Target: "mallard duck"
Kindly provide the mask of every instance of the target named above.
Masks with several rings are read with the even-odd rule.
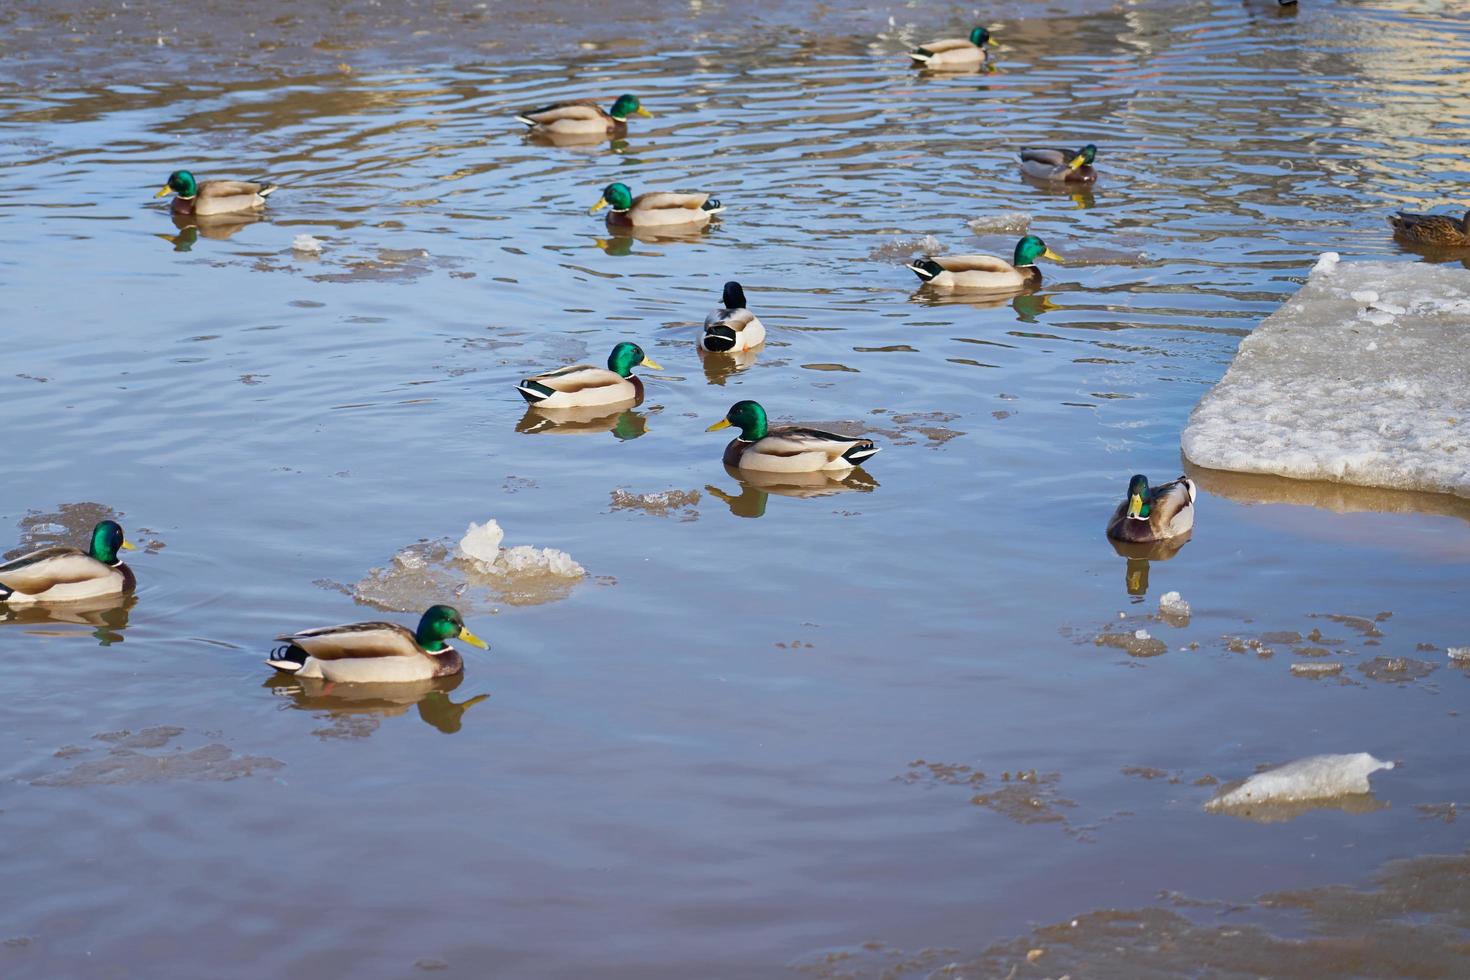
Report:
[[[709,426],[707,432],[734,426],[740,429],[740,435],[729,443],[723,454],[724,464],[743,470],[790,473],[849,469],[862,463],[881,450],[869,439],[847,437],[816,429],[793,425],[769,426],[766,412],[760,404],[747,399],[734,404],[723,419]]]
[[[626,185],[620,182],[608,185],[604,190],[601,198],[588,212],[595,213],[605,206],[612,209],[605,219],[610,227],[654,228],[678,226],[704,227],[715,214],[721,213],[724,209],[718,200],[704,193],[650,192],[634,197]]]
[[[94,527],[88,552],[68,545],[41,549],[0,565],[0,602],[15,605],[36,602],[62,602],[116,595],[133,591],[137,581],[130,568],[120,561],[118,550],[134,550],[135,546],[126,540],[119,523],[105,519]]]
[[[1041,257],[1062,262],[1061,257],[1049,249],[1038,236],[1028,235],[1018,241],[1011,264],[997,257],[982,255],[927,257],[906,266],[928,285],[943,290],[965,290],[999,292],[1012,292],[1041,284],[1042,276],[1035,263]]]
[[[1097,176],[1092,164],[1096,159],[1097,147],[1090,143],[1075,152],[1060,149],[1031,148],[1022,150],[1020,156],[1022,172],[1029,178],[1045,181],[1077,183],[1094,183]]]
[[[700,345],[704,350],[719,353],[747,351],[762,344],[765,339],[765,328],[759,319],[746,308],[746,297],[739,282],[731,281],[724,285],[721,306],[706,317]]]
[[[591,99],[559,102],[523,112],[514,118],[531,127],[534,133],[569,135],[594,135],[624,132],[628,116],[652,117],[652,113],[642,107],[638,98],[627,93],[618,97],[609,110],[603,110]]]
[[[1405,241],[1423,245],[1447,247],[1470,247],[1470,211],[1461,220],[1449,215],[1423,214],[1400,212],[1387,218],[1393,229],[1394,236]]]
[[[640,365],[655,370],[662,370],[661,366],[648,357],[637,344],[625,341],[615,345],[608,358],[606,369],[588,365],[576,365],[525,379],[516,388],[529,403],[548,408],[569,408],[607,405],[620,402],[641,400],[644,388],[640,379],[631,373],[632,368]]]
[[[1142,543],[1163,541],[1188,533],[1193,525],[1196,487],[1193,481],[1183,476],[1172,482],[1151,489],[1145,476],[1140,474],[1132,477],[1129,483],[1127,497],[1119,505],[1107,525],[1107,536],[1116,541]]]
[[[367,622],[312,629],[276,637],[282,644],[266,662],[277,670],[306,678],[319,678],[336,683],[393,683],[418,681],[462,673],[464,663],[459,653],[445,641],[457,638],[484,650],[489,646],[466,628],[459,612],[448,605],[434,605],[424,612],[415,632],[391,622]]]
[[[189,170],[179,170],[170,175],[166,184],[154,195],[158,199],[171,193],[175,195],[170,209],[176,215],[206,216],[253,210],[265,206],[267,196],[278,190],[278,185],[235,180],[210,180],[199,182]]]
[[[978,26],[972,29],[968,38],[953,38],[930,41],[910,52],[909,56],[916,65],[932,69],[974,69],[987,60],[986,44],[991,43],[991,34],[986,28]]]

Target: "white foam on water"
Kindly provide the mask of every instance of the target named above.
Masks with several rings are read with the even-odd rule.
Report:
[[[1209,468],[1409,490],[1444,492],[1470,498],[1470,270],[1417,263],[1366,262],[1339,264],[1330,252],[1321,257],[1304,287],[1245,339],[1225,376],[1197,405],[1182,436],[1183,453],[1194,463]]]
[[[1394,763],[1379,760],[1367,752],[1346,754],[1330,754],[1307,757],[1252,776],[1236,787],[1217,796],[1206,804],[1206,809],[1215,811],[1267,803],[1285,803],[1326,799],[1370,792],[1369,775],[1375,771],[1394,768]]]

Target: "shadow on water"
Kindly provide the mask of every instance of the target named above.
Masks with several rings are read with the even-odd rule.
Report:
[[[0,626],[20,626],[29,634],[61,637],[82,635],[77,631],[64,629],[50,630],[37,627],[71,624],[92,627],[90,634],[104,647],[123,642],[123,633],[128,626],[131,612],[138,600],[135,594],[124,594],[60,603],[41,603],[13,606],[0,604]]]

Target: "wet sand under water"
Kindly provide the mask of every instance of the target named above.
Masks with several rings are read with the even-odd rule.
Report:
[[[967,12],[836,4],[525,4],[333,5],[20,2],[0,10],[1,397],[7,405],[0,552],[79,541],[99,518],[118,517],[135,541],[136,597],[59,611],[0,610],[8,753],[0,763],[0,976],[832,977],[1465,975],[1465,664],[1447,650],[1470,645],[1470,516],[1460,500],[1198,472],[1199,521],[1188,543],[1142,555],[1114,551],[1101,530],[1132,472],[1177,476],[1180,426],[1247,333],[1300,285],[1319,252],[1419,263],[1389,240],[1385,212],[1455,207],[1469,174],[1465,20],[1431,3],[1111,5],[1049,3],[1012,22],[981,12],[998,37],[994,72],[943,77],[908,70],[905,48],[968,27]],[[413,612],[448,591],[491,645],[454,681],[357,690],[270,676],[261,662],[281,630]],[[746,396],[783,418],[872,434],[885,450],[845,481],[745,481],[719,463],[724,439],[703,429]],[[514,382],[633,338],[661,363],[642,404],[600,417],[542,417],[515,395]],[[1247,817],[1204,810],[1223,785],[1304,755],[1364,751],[1397,763],[1364,794]],[[1065,256],[1035,293],[997,302],[928,296],[901,263],[926,249],[1007,253],[1028,229]],[[615,178],[635,188],[706,188],[730,206],[713,229],[688,241],[617,238],[585,210]],[[619,141],[568,148],[530,143],[510,117],[532,103],[631,91],[655,113]],[[175,167],[285,183],[259,221],[177,224],[149,196]],[[586,571],[577,579],[486,573],[452,552],[468,525],[491,517],[514,544],[566,550]],[[743,360],[698,357],[697,326],[734,277],[769,330],[766,348]],[[1100,183],[1088,193],[1048,193],[1015,174],[1016,147],[1097,142]]]

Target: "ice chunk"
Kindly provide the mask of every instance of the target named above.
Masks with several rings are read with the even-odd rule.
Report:
[[[1016,211],[1008,211],[979,216],[968,221],[969,228],[977,234],[1023,232],[1028,228],[1032,218],[1028,213]]]
[[[1146,629],[1139,629],[1134,632],[1135,639],[1142,641],[1150,639],[1150,635]]]
[[[1447,652],[1449,659],[1453,661],[1470,663],[1470,647],[1448,647]]]
[[[1347,754],[1330,754],[1307,757],[1252,776],[1236,787],[1220,794],[1206,804],[1206,809],[1216,811],[1268,803],[1288,803],[1368,793],[1371,788],[1368,777],[1374,771],[1394,768],[1394,763],[1379,760],[1367,752]]]
[[[482,524],[471,522],[459,543],[459,551],[463,557],[475,563],[477,568],[483,571],[483,566],[493,565],[499,556],[501,543],[505,535],[495,519],[490,519]]]
[[[1330,251],[1322,253],[1312,269],[1312,273],[1331,273],[1339,263],[1341,258],[1339,253]]]
[[[882,260],[910,259],[923,255],[943,254],[944,247],[938,239],[931,235],[927,235],[920,237],[894,240],[874,247],[869,254],[869,259]]]
[[[1194,410],[1182,436],[1183,453],[1195,464],[1215,469],[1408,490],[1470,494],[1470,271],[1416,263],[1362,262],[1337,266],[1320,263],[1301,290],[1243,341],[1230,369]],[[1375,309],[1363,311],[1353,293],[1376,293]]]
[[[299,234],[292,240],[292,249],[297,252],[312,254],[317,254],[321,252],[323,247],[323,242],[308,234]]]
[[[1379,297],[1378,293],[1373,290],[1361,290],[1350,293],[1352,299],[1357,302],[1366,305],[1370,305],[1377,301]]]
[[[1160,611],[1165,617],[1178,618],[1188,618],[1191,613],[1191,608],[1189,603],[1181,597],[1180,593],[1176,591],[1170,591],[1161,596],[1159,602]]]

